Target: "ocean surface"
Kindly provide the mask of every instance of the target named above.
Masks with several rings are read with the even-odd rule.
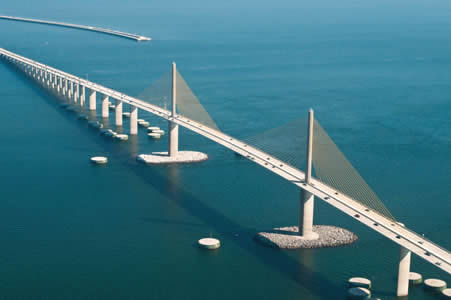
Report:
[[[135,162],[135,154],[166,150],[168,140],[150,141],[141,128],[139,135],[122,144],[105,138],[59,106],[57,100],[2,61],[0,71],[0,299],[316,299],[345,299],[347,278],[365,276],[373,281],[373,296],[395,300],[398,246],[318,199],[315,205],[315,224],[339,225],[356,233],[360,240],[343,248],[284,251],[261,247],[252,238],[257,231],[296,224],[298,216],[299,190],[264,169],[199,136],[181,128],[180,149],[204,151],[211,159],[194,165],[146,166]],[[0,20],[0,47],[136,97],[176,63],[180,72],[221,130],[238,138],[247,138],[303,116],[311,106],[321,124],[398,220],[449,250],[451,246],[451,4],[434,0],[428,5],[415,1],[407,8],[381,0],[386,9],[345,1],[342,9],[324,10],[311,4],[307,8],[284,1],[280,6],[266,1],[256,8],[236,1],[215,5],[207,1],[166,3],[140,0],[66,3],[48,0],[40,3],[21,1],[5,4],[1,14],[46,19],[111,28],[153,37],[151,42],[140,43],[97,33]],[[412,271],[451,282],[450,275],[412,255]],[[201,251],[195,241],[209,235],[220,239],[222,246],[218,251]],[[437,299],[418,287],[411,289],[409,299]],[[89,163],[90,156],[107,155],[110,163],[102,168]],[[165,129],[166,123],[142,112],[140,116]]]

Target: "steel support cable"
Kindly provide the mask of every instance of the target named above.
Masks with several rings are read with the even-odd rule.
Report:
[[[338,190],[377,212],[389,218],[394,220],[394,218],[382,202],[354,168],[316,120],[315,121],[314,129],[313,148],[313,163],[315,168],[315,172],[319,179],[326,184]]]

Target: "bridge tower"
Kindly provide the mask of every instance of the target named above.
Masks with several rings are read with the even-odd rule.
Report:
[[[313,231],[314,200],[314,194],[302,189],[300,199],[299,229],[299,235],[305,239],[313,240],[318,238],[318,234]],[[305,178],[305,182],[307,185],[310,184],[312,167],[313,135],[314,117],[314,113],[312,109],[310,109],[308,115],[308,128],[307,135],[308,139],[307,143],[306,166]]]
[[[398,273],[397,292],[397,296],[400,297],[408,296],[409,284],[409,278],[411,259],[411,251],[407,249],[402,246],[400,246],[400,251],[399,262]],[[402,223],[398,222],[400,226],[404,227],[406,226]]]
[[[175,123],[170,120],[168,125],[169,129],[169,146],[168,153],[170,157],[176,157],[178,154],[178,124]],[[177,74],[176,65],[174,61],[172,64],[172,111],[171,113],[172,119],[173,121],[176,117],[176,77]]]

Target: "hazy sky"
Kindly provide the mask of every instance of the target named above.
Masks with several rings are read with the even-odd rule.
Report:
[[[379,30],[386,32],[409,33],[415,24],[415,30],[427,30],[427,25],[432,24],[436,31],[438,23],[446,31],[451,31],[451,0],[445,0],[316,0],[312,1],[292,0],[121,0],[82,0],[72,1],[50,0],[13,0],[2,3],[0,14],[62,21],[118,29],[126,31],[146,33],[156,39],[166,39],[221,38],[221,33],[252,34],[259,32],[261,36],[286,34],[290,38],[298,38],[299,34],[313,32],[317,35],[321,32],[329,34],[337,30],[342,32],[357,31],[365,34]],[[305,30],[306,27],[311,27],[316,30]]]
[[[257,21],[263,23],[276,22],[290,24],[301,24],[318,23],[329,24],[338,23],[397,22],[415,22],[430,21],[445,22],[451,18],[451,1],[447,0],[344,0],[309,1],[295,0],[194,0],[82,0],[72,1],[50,0],[17,0],[13,1],[3,1],[0,13],[9,14],[38,15],[45,13],[49,15],[71,14],[71,12],[84,12],[87,16],[106,15],[110,13],[108,7],[115,6],[110,12],[117,16],[118,11],[124,14],[144,15],[164,17],[177,16],[188,16],[202,18],[209,21],[212,19],[244,22],[249,21]]]

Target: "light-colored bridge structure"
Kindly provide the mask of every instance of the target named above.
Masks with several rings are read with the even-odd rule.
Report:
[[[430,241],[399,223],[371,209],[347,195],[311,176],[312,142],[313,111],[309,111],[309,123],[307,165],[306,173],[265,152],[220,131],[204,125],[192,119],[176,114],[176,96],[173,92],[172,103],[172,110],[168,110],[68,73],[0,48],[0,57],[39,82],[42,86],[66,98],[74,105],[86,108],[85,97],[85,89],[89,89],[89,102],[87,109],[96,111],[96,93],[102,94],[102,117],[108,117],[108,98],[116,100],[116,110],[115,125],[122,126],[122,102],[131,105],[130,134],[137,134],[137,121],[138,109],[149,112],[169,122],[170,133],[169,150],[170,155],[177,155],[178,143],[178,125],[188,129],[245,157],[264,168],[297,186],[301,189],[299,222],[299,231],[301,236],[306,239],[314,239],[315,235],[312,230],[314,197],[322,200],[392,241],[400,246],[400,254],[398,270],[398,285],[397,296],[404,296],[408,294],[410,263],[410,258],[412,252],[428,262],[450,274],[451,270],[451,255],[449,251]],[[175,64],[173,64],[173,75],[175,71]]]
[[[59,22],[36,19],[24,18],[20,17],[8,16],[0,16],[0,19],[24,22],[35,23],[41,24],[58,26],[63,27],[98,32],[111,35],[120,37],[130,39],[137,41],[150,41],[151,39],[150,37],[124,32],[116,30],[102,28],[90,26]]]

